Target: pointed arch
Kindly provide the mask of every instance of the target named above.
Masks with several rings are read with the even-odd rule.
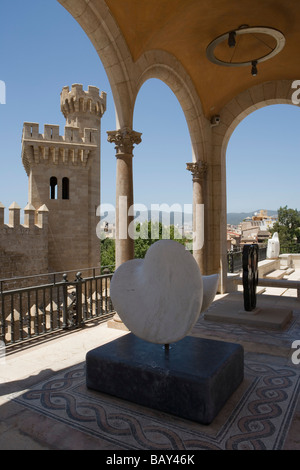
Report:
[[[205,120],[200,101],[189,76],[177,59],[167,52],[158,50],[146,52],[136,63],[137,68],[141,70],[137,83],[136,97],[138,92],[141,87],[148,79],[155,78],[162,80],[173,92],[178,100],[185,116],[190,135],[192,148],[192,161],[205,160],[207,155],[207,150],[205,146],[204,130]]]
[[[274,104],[293,104],[292,97],[294,90],[292,86],[294,80],[279,80],[265,82],[254,86],[242,92],[224,106],[220,113],[220,124],[212,129],[212,159],[219,174],[217,184],[211,195],[218,209],[212,213],[211,229],[215,231],[216,235],[215,239],[219,241],[220,245],[210,246],[210,250],[214,250],[214,261],[211,265],[216,269],[220,262],[221,270],[221,292],[226,292],[227,272],[227,221],[226,216],[227,208],[226,185],[226,153],[229,140],[233,132],[237,126],[244,118],[257,109]]]
[[[125,40],[106,3],[102,0],[97,0],[97,7],[87,0],[58,0],[61,5],[68,11],[81,26],[90,39],[97,52],[106,72],[111,88],[114,100],[116,115],[116,128],[132,127],[133,109],[134,87],[131,75],[131,71],[133,66],[133,61]]]

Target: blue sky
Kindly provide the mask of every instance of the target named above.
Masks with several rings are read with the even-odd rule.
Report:
[[[23,121],[38,122],[42,134],[44,124],[58,124],[63,135],[65,121],[60,109],[60,93],[63,86],[81,82],[86,90],[89,84],[96,86],[107,93],[107,110],[102,119],[101,174],[101,202],[115,205],[115,178],[116,164],[113,145],[107,142],[106,131],[116,129],[114,106],[110,86],[103,67],[92,44],[79,25],[56,0],[11,0],[1,3],[0,56],[0,79],[6,83],[6,104],[0,104],[0,200],[7,208],[14,200],[24,209],[28,198],[28,181],[21,159],[21,140]],[[300,209],[299,199],[300,151],[300,106],[277,105],[264,108],[251,114],[236,128],[229,142],[227,153],[227,212],[247,212],[262,208],[275,210],[282,206]],[[186,162],[192,161],[190,140],[184,116],[177,99],[166,85],[158,80],[150,80],[144,84],[137,98],[134,120],[134,130],[143,133],[142,142],[134,151],[133,169],[134,173],[134,198],[136,203],[144,204],[150,209],[152,204],[192,204],[192,176],[186,169]]]

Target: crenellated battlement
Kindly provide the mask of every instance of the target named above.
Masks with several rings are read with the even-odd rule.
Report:
[[[73,120],[75,115],[84,114],[88,114],[98,118],[100,120],[106,110],[106,93],[102,91],[100,96],[99,93],[99,88],[92,86],[88,86],[88,91],[83,91],[83,84],[73,84],[70,91],[69,85],[64,87],[61,93],[61,110],[64,116],[68,120]]]
[[[36,142],[46,146],[51,146],[57,144],[63,144],[67,143],[76,145],[93,147],[97,146],[97,141],[99,130],[94,128],[85,128],[83,137],[81,137],[78,127],[70,126],[65,126],[64,135],[60,135],[60,130],[58,125],[46,124],[44,126],[44,132],[43,134],[39,132],[39,124],[24,121],[22,139],[24,141],[29,141],[32,143]]]
[[[37,164],[57,165],[86,166],[91,156],[100,150],[100,120],[106,109],[106,93],[102,92],[99,96],[99,88],[92,86],[88,86],[88,91],[84,91],[82,84],[73,84],[70,91],[69,86],[64,87],[61,93],[61,109],[66,119],[66,124],[64,130],[64,134],[60,136],[60,130],[59,125],[45,124],[43,133],[40,132],[39,123],[29,122],[25,122],[23,126],[22,143],[22,158],[23,164],[29,176],[31,167]]]
[[[27,232],[32,229],[44,229],[47,235],[48,233],[48,214],[49,210],[45,204],[37,209],[31,204],[27,204],[23,211],[24,211],[24,222],[25,223],[21,224],[21,208],[15,201],[10,205],[8,209],[9,213],[8,224],[4,224],[5,218],[5,207],[0,201],[0,231],[4,229],[7,233],[11,233],[11,229],[26,229],[25,232]]]
[[[0,202],[0,279],[28,276],[48,271],[48,266],[49,224],[48,217],[49,213],[47,208],[44,204],[36,210],[30,203],[22,210],[20,206],[14,201],[8,208],[8,223],[4,223],[5,217],[5,206]]]
[[[41,163],[59,165],[57,164],[69,165],[67,164],[86,166],[90,155],[98,149],[99,129],[89,128],[85,128],[82,138],[77,127],[69,126],[65,126],[65,132],[62,137],[59,133],[59,125],[44,124],[44,134],[39,133],[39,124],[35,123],[25,122],[23,126],[22,145],[22,159],[25,169],[28,175],[32,165]]]

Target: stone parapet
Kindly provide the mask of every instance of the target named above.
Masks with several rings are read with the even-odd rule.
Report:
[[[8,211],[9,211],[8,224],[4,224],[5,218],[5,207],[0,201],[0,231],[5,231],[8,235],[8,233],[12,233],[11,229],[33,229],[37,228],[42,229],[48,229],[48,209],[46,205],[42,206],[36,210],[32,204],[28,204],[24,209],[24,222],[25,223],[21,224],[21,208],[15,201],[9,206]]]
[[[48,208],[42,207],[37,210],[29,203],[24,209],[24,223],[20,223],[22,216],[21,209],[16,202],[13,202],[8,209],[8,213],[9,224],[4,223],[5,217],[5,207],[0,202],[0,279],[28,276],[48,271],[48,225],[47,221],[48,217]]]
[[[46,124],[44,126],[44,132],[42,135],[39,131],[39,124],[30,122],[24,122],[23,129],[23,134],[22,136],[24,140],[28,140],[32,142],[37,141],[42,141],[45,143],[54,144],[61,143],[96,144],[95,133],[96,135],[99,129],[85,129],[84,137],[82,138],[79,133],[79,128],[77,127],[66,125],[64,135],[60,135],[60,130],[58,125]]]
[[[102,91],[100,96],[99,93],[99,88],[92,86],[88,86],[88,90],[84,92],[82,84],[73,84],[70,91],[69,85],[64,87],[61,93],[61,110],[65,118],[67,119],[74,114],[88,114],[92,115],[96,117],[100,120],[106,110],[106,93]]]
[[[65,126],[65,131],[63,136],[59,135],[59,126],[46,124],[44,127],[44,134],[39,133],[39,125],[34,123],[25,122],[23,126],[22,147],[22,161],[25,169],[28,175],[31,167],[36,164],[45,163],[43,164],[86,166],[90,155],[98,149],[99,129],[89,128],[84,129],[83,137],[81,137],[78,127],[69,126]]]
[[[39,124],[32,122],[25,122],[23,126],[22,143],[22,158],[23,164],[28,175],[32,167],[39,164],[50,165],[78,166],[85,167],[92,156],[99,152],[100,138],[100,121],[106,109],[106,93],[102,91],[100,96],[98,87],[89,86],[88,91],[84,91],[82,84],[73,84],[70,91],[69,86],[64,87],[61,93],[61,110],[66,120],[66,124],[64,130],[64,134],[60,136],[60,130],[58,125],[44,124],[44,133],[40,133]]]

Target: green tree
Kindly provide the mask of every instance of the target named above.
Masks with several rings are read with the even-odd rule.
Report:
[[[114,271],[115,261],[115,239],[106,238],[102,240],[101,241],[101,271],[103,274],[103,270],[107,265],[112,273]]]
[[[173,225],[168,227],[164,226],[161,222],[153,222],[149,221],[142,224],[137,224],[136,228],[136,232],[139,236],[135,241],[135,247],[134,252],[135,258],[144,258],[149,247],[154,243],[159,240],[164,239],[169,239],[174,240],[184,245],[187,240],[181,236],[177,228]]]
[[[144,258],[149,247],[159,239],[169,239],[174,240],[184,245],[189,241],[181,236],[177,228],[173,225],[166,227],[160,222],[145,222],[141,224],[137,224],[135,228],[136,238],[134,242],[134,258]],[[112,273],[115,265],[115,240],[108,238],[101,240],[101,266],[102,272],[107,265]]]
[[[278,208],[278,220],[273,226],[271,230],[272,234],[278,231],[278,234],[282,251],[289,250],[289,249],[293,250],[293,248],[297,249],[297,246],[300,242],[300,212],[296,209],[292,209],[286,206]]]

